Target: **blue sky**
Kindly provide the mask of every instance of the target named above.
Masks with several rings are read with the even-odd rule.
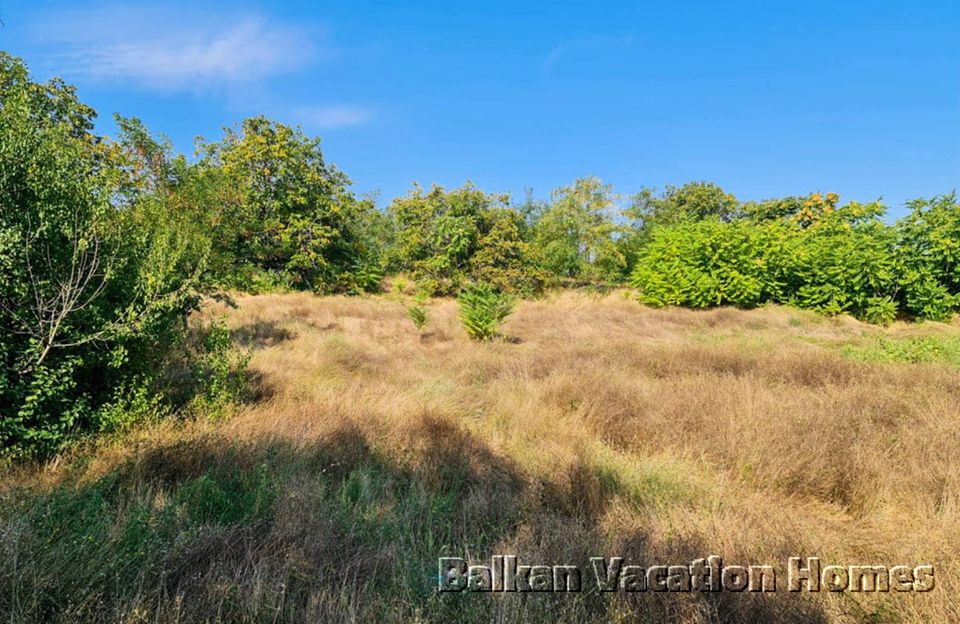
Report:
[[[878,1],[706,2],[373,2],[365,0],[273,3],[0,2],[0,48],[24,57],[38,78],[59,75],[78,86],[81,97],[101,113],[101,130],[110,133],[112,112],[137,116],[189,153],[194,135],[217,138],[223,126],[260,112],[323,137],[325,154],[353,179],[357,192],[380,191],[383,203],[418,182],[457,186],[469,178],[485,190],[510,192],[518,199],[529,186],[539,197],[581,175],[597,175],[622,193],[694,180],[713,180],[742,199],[835,190],[846,199],[869,200],[882,196],[899,216],[904,199],[960,189],[960,2],[953,0]]]

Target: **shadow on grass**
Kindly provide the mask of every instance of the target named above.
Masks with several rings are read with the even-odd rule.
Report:
[[[281,325],[276,321],[259,320],[231,330],[231,338],[245,348],[268,348],[295,337],[295,333]]]
[[[640,622],[819,622],[824,618],[806,603],[740,594],[598,594],[590,577],[589,556],[617,555],[648,565],[665,561],[681,563],[707,554],[697,542],[675,542],[652,549],[647,534],[605,535],[600,527],[612,501],[624,495],[626,487],[590,462],[574,462],[568,474],[532,479],[474,435],[446,419],[425,414],[397,432],[389,453],[379,450],[374,438],[357,425],[347,424],[322,440],[293,443],[285,440],[231,441],[215,434],[198,434],[144,449],[131,460],[95,482],[67,482],[49,491],[19,491],[0,501],[0,614],[15,622],[210,621],[437,621],[492,622],[534,621],[601,622],[622,614]],[[578,594],[500,595],[437,593],[437,557],[454,555],[481,562],[496,554],[517,554],[523,562],[579,565],[584,572],[584,592]]]

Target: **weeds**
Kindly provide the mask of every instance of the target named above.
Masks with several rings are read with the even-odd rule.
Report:
[[[407,311],[410,318],[418,331],[422,333],[422,331],[428,320],[428,312],[422,305],[416,304],[407,307]]]
[[[191,377],[197,386],[193,400],[192,411],[213,417],[222,416],[231,405],[244,399],[248,391],[245,374],[251,355],[239,350],[232,341],[230,331],[223,319],[215,319],[198,327],[199,343],[191,363],[193,373]]]

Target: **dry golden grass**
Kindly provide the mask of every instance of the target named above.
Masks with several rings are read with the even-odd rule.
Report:
[[[158,509],[177,487],[215,466],[251,474],[268,463],[282,484],[269,517],[255,522],[221,522],[178,537],[176,553],[163,556],[163,574],[140,576],[142,587],[127,592],[108,588],[60,618],[67,620],[183,621],[388,620],[732,622],[960,622],[960,376],[955,368],[934,364],[874,364],[845,359],[838,346],[874,336],[958,335],[960,328],[946,325],[875,327],[788,309],[688,311],[647,309],[617,294],[602,298],[571,294],[521,304],[504,327],[509,340],[485,344],[470,342],[458,324],[455,302],[433,300],[425,333],[419,336],[401,304],[388,298],[324,298],[292,294],[240,297],[239,309],[211,308],[205,314],[225,313],[238,341],[251,349],[261,397],[227,420],[154,425],[102,446],[84,460],[16,471],[2,482],[7,493],[31,483],[35,490],[99,483],[122,467],[116,487],[125,500],[153,501]],[[934,564],[938,586],[930,593],[674,594],[521,596],[435,595],[436,556],[455,555],[484,560],[497,553],[515,553],[530,563],[585,563],[590,555],[622,555],[643,563],[682,563],[715,553],[732,563],[784,564],[787,556],[820,556],[826,564]],[[26,581],[0,580],[0,590],[19,593],[4,603],[27,621],[49,610],[35,594],[45,587],[39,563]],[[8,514],[0,528],[9,552],[28,553],[28,530]]]

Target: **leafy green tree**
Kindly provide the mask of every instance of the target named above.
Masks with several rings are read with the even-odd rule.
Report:
[[[727,222],[739,217],[742,213],[737,199],[715,184],[707,182],[691,182],[678,187],[669,185],[658,195],[654,189],[644,188],[632,197],[631,205],[622,213],[625,219],[624,233],[617,241],[625,260],[628,272],[632,271],[643,246],[648,242],[654,228],[711,219]]]
[[[389,209],[396,225],[396,241],[393,251],[393,265],[402,271],[407,271],[424,285],[430,294],[454,294],[471,280],[483,281],[507,292],[530,293],[538,291],[542,287],[544,279],[533,260],[535,254],[525,236],[526,224],[519,214],[508,207],[509,196],[484,193],[468,182],[462,187],[449,192],[436,185],[426,194],[418,185],[406,196],[394,200]]]
[[[55,450],[72,432],[98,427],[98,410],[124,390],[156,370],[175,334],[182,331],[184,318],[198,303],[207,242],[196,234],[191,214],[170,212],[162,200],[175,186],[158,144],[149,142],[135,123],[123,128],[120,143],[92,134],[94,110],[78,101],[72,88],[55,79],[46,83],[33,82],[23,62],[0,53],[0,270],[0,453],[22,455]],[[154,169],[149,175],[143,171],[149,160]]]
[[[545,270],[559,278],[575,282],[579,281],[609,283],[619,281],[626,267],[626,260],[615,239],[620,231],[613,218],[615,197],[610,186],[603,184],[598,178],[588,177],[576,180],[573,185],[557,189],[553,192],[550,206],[544,210],[535,223],[533,241],[542,254]]]
[[[0,445],[6,450],[28,446],[50,446],[74,426],[86,414],[83,399],[77,396],[76,372],[83,360],[68,351],[75,341],[88,342],[102,330],[90,303],[102,295],[103,277],[113,264],[105,242],[115,238],[108,214],[109,202],[102,189],[110,183],[111,173],[106,163],[114,154],[88,131],[92,126],[92,110],[79,105],[72,90],[54,82],[39,85],[30,81],[25,65],[6,55],[0,57],[0,102],[0,258],[4,265],[0,274],[0,299],[2,310],[0,353],[4,361],[1,382],[3,412],[0,416]]]
[[[645,188],[633,196],[631,205],[625,212],[634,230],[647,231],[658,225],[670,225],[713,218],[726,222],[740,217],[740,204],[734,195],[727,193],[718,185],[708,182],[690,182],[678,187],[668,185],[661,195],[657,195],[653,189]]]
[[[233,265],[226,278],[228,285],[245,288],[259,281],[288,283],[296,287],[325,292],[377,288],[381,274],[380,248],[363,231],[375,210],[372,202],[357,200],[348,189],[349,181],[345,175],[324,160],[319,139],[307,137],[298,129],[259,116],[244,120],[238,129],[227,129],[223,141],[200,146],[204,157],[202,164],[226,189],[222,219],[214,233],[215,249]]]

